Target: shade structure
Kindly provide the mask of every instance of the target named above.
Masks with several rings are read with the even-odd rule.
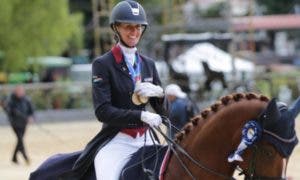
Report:
[[[226,73],[232,72],[233,68],[233,63],[236,71],[245,72],[253,72],[255,67],[254,63],[244,59],[236,57],[235,56],[234,60],[230,54],[222,50],[210,43],[200,43],[193,46],[180,55],[172,61],[172,65],[175,71],[183,73],[191,74],[200,73],[204,71],[201,62],[203,61],[207,62],[209,66],[212,70],[225,72]]]

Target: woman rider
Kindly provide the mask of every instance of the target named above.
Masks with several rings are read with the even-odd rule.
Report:
[[[166,105],[163,90],[160,86],[160,80],[153,60],[140,54],[137,49],[137,45],[146,29],[148,25],[145,12],[142,6],[138,3],[134,1],[122,1],[113,8],[110,19],[110,24],[118,43],[110,51],[99,57],[93,62],[92,69],[93,98],[95,113],[99,121],[103,122],[103,127],[100,133],[104,136],[107,137],[95,153],[94,165],[97,179],[102,180],[118,180],[123,167],[130,158],[131,155],[144,145],[153,145],[150,135],[151,133],[148,126],[157,126],[161,124],[162,120],[160,114],[166,114],[164,106]],[[145,110],[145,106],[148,101],[157,113],[150,112]]]
[[[98,180],[115,180],[119,179],[122,168],[130,158],[131,155],[144,145],[150,145],[154,144],[151,137],[149,126],[158,126],[162,123],[161,115],[167,115],[167,102],[163,90],[160,86],[160,82],[154,61],[138,52],[136,47],[148,25],[145,12],[142,6],[136,1],[122,1],[113,8],[110,19],[110,24],[117,39],[117,42],[110,51],[95,59],[92,65],[92,85],[93,101],[96,118],[103,123],[102,129],[87,145],[83,151],[53,156],[49,158],[34,172],[30,176],[30,180],[53,179],[75,180],[82,179],[94,179],[94,169]],[[150,112],[145,109],[146,103],[150,104],[156,113]]]

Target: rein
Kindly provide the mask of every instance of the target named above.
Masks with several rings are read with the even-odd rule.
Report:
[[[158,146],[155,141],[156,138],[155,137],[154,138],[152,132],[153,134],[151,127],[150,130],[151,128],[150,135],[151,140],[156,148],[154,153],[151,154],[146,157],[144,156],[146,143],[146,137],[145,135],[144,141],[144,145],[142,151],[141,161],[140,161],[125,168],[121,171],[120,179],[124,180],[124,174],[128,169],[133,168],[141,164],[142,165],[142,169],[144,173],[148,176],[149,180],[153,180],[155,179],[154,175],[154,171],[156,167],[158,164],[158,158],[157,154],[163,149],[162,147],[158,147]],[[144,164],[146,160],[148,160],[153,157],[154,156],[156,157],[155,161],[155,165],[153,169],[154,170],[148,169],[146,168]]]
[[[216,171],[208,167],[202,163],[198,160],[196,160],[185,150],[178,144],[170,138],[167,136],[165,134],[159,127],[153,127],[156,131],[160,133],[167,142],[168,146],[172,151],[180,163],[180,164],[192,179],[195,180],[197,179],[188,168],[179,156],[176,150],[177,150],[181,153],[196,165],[200,168],[212,174],[220,177],[226,179],[232,180],[236,180],[235,178],[228,176],[225,174]],[[255,144],[254,148],[255,148],[253,155],[250,162],[250,170],[249,172],[245,172],[244,170],[237,168],[235,169],[239,171],[240,171],[239,175],[244,175],[246,180],[286,180],[286,178],[280,177],[275,177],[259,176],[255,175],[255,167],[257,155],[258,148]],[[170,120],[166,116],[162,116],[163,122],[165,125],[171,129],[170,127],[176,127],[171,124]],[[178,131],[180,130],[176,128],[174,128]]]
[[[207,167],[200,162],[196,160],[188,154],[189,153],[185,150],[175,142],[165,135],[160,128],[153,127],[167,140],[167,141],[170,148],[179,161],[181,165],[187,172],[191,178],[196,180],[198,178],[195,178],[179,156],[176,150],[176,149],[180,152],[190,160],[196,165],[202,169],[203,169],[215,175],[226,179],[235,180],[235,178],[227,176],[227,175],[220,173]],[[174,147],[175,145],[175,149]]]
[[[206,166],[202,163],[196,160],[185,150],[179,145],[171,139],[165,135],[159,127],[154,127],[166,140],[168,144],[168,146],[172,151],[176,157],[179,161],[181,165],[189,175],[192,179],[198,179],[194,177],[188,168],[180,158],[176,150],[177,150],[185,156],[196,165],[200,168],[203,169],[208,172],[215,175],[225,179],[234,180],[236,179],[232,177],[230,177],[222,173],[220,173]],[[169,127],[171,124],[170,120],[167,117],[163,116],[162,117],[164,124]]]

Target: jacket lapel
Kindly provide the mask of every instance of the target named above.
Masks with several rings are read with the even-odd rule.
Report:
[[[141,72],[141,81],[142,83],[145,77],[145,72],[147,72],[143,69],[145,69],[145,62],[141,56],[139,54],[139,57],[141,61],[141,70],[140,68]]]
[[[114,66],[115,64],[116,69],[117,69],[122,72],[122,74],[126,76],[131,79],[131,77],[129,73],[129,70],[124,60],[123,59],[123,55],[121,50],[119,46],[118,45],[114,45],[116,46],[113,46],[111,50],[115,61]]]

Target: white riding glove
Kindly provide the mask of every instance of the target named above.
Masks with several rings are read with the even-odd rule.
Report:
[[[153,113],[152,113],[148,111],[142,111],[141,116],[141,120],[146,123],[150,125],[151,127],[155,126],[159,126],[162,122],[162,119],[160,115]]]
[[[163,89],[160,86],[152,84],[153,83],[145,82],[141,82],[136,85],[135,91],[139,96],[146,97],[163,97],[164,95]]]

